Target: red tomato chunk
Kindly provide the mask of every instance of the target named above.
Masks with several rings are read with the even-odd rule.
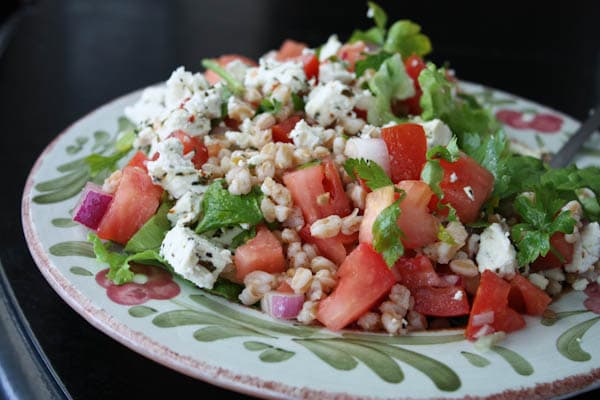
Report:
[[[381,255],[377,253],[368,244],[360,244],[345,260],[338,271],[339,283],[331,295],[320,302],[317,314],[317,319],[331,330],[339,330],[355,321],[372,307],[383,297],[388,293],[395,282],[394,276],[385,263]]]
[[[204,163],[208,160],[209,156],[208,151],[206,147],[203,142],[202,138],[188,135],[183,130],[178,130],[171,133],[170,137],[174,137],[178,139],[183,145],[183,153],[184,155],[194,151],[194,155],[192,161],[196,169],[200,169]]]
[[[540,316],[542,315],[552,300],[551,297],[542,290],[534,285],[526,278],[520,275],[516,275],[511,281],[511,289],[509,295],[509,303],[510,307],[522,313],[525,313],[529,315]]]
[[[415,300],[414,310],[428,316],[449,317],[465,315],[469,314],[470,308],[466,292],[462,288],[454,286],[448,287],[421,287],[411,292]]]
[[[425,133],[422,126],[414,123],[405,123],[381,129],[381,136],[386,144],[390,158],[391,177],[393,182],[398,182],[402,180],[419,180],[422,169],[426,161],[426,157],[427,145]]]
[[[128,166],[123,169],[123,174],[110,206],[100,223],[97,233],[100,238],[113,241],[122,244],[126,244],[129,239],[141,228],[146,221],[154,215],[158,207],[163,190],[161,187],[153,184],[151,179],[145,170],[137,167]]]
[[[234,257],[234,262],[236,266],[236,280],[242,282],[246,275],[257,270],[273,273],[284,272],[286,265],[281,244],[274,234],[265,227],[260,226],[255,237],[236,249]]]

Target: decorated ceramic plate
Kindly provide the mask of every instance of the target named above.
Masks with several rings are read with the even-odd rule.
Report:
[[[134,103],[141,93],[135,92],[103,106],[78,121],[57,137],[40,156],[30,174],[24,191],[22,212],[25,235],[32,254],[43,275],[62,298],[94,326],[140,354],[190,376],[233,390],[271,398],[463,398],[515,398],[554,397],[598,386],[600,381],[600,327],[596,294],[589,292],[570,292],[551,305],[552,318],[527,318],[527,328],[512,334],[488,351],[478,352],[459,329],[395,336],[344,331],[337,333],[318,327],[302,326],[272,319],[255,309],[232,303],[191,286],[156,267],[137,267],[134,278],[136,293],[127,293],[127,285],[117,287],[105,278],[107,266],[96,261],[91,244],[86,241],[87,230],[72,222],[71,213],[85,184],[90,178],[88,169],[82,167],[83,158],[92,153],[102,152],[118,129],[124,107]],[[517,146],[537,155],[557,150],[577,128],[578,123],[565,115],[506,93],[464,82],[463,89],[491,108]],[[600,163],[600,138],[597,134],[583,149],[577,160],[580,166]],[[152,283],[161,280],[160,291]]]

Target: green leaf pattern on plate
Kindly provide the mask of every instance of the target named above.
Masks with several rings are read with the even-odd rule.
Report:
[[[484,357],[480,355],[466,351],[461,351],[461,353],[467,360],[473,366],[481,368],[486,366],[490,364],[490,361]]]
[[[79,256],[91,258],[95,258],[95,254],[91,243],[86,241],[67,241],[65,242],[57,243],[49,248],[49,252],[53,255],[58,257],[73,256]]]
[[[138,318],[142,318],[153,314],[157,312],[157,310],[151,307],[146,306],[142,305],[139,305],[129,308],[128,313],[133,317]]]
[[[594,324],[600,320],[600,315],[580,323],[566,330],[558,339],[556,343],[558,351],[565,357],[570,360],[580,362],[589,361],[591,358],[590,354],[585,351],[581,348],[581,342],[584,335]]]

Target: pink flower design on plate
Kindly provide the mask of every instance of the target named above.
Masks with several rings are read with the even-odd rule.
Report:
[[[97,273],[95,278],[97,283],[106,289],[107,296],[116,303],[124,305],[137,305],[142,304],[151,299],[162,300],[170,299],[178,295],[180,291],[178,284],[173,281],[170,273],[162,268],[147,265],[133,264],[130,269],[137,275],[143,277],[139,280],[144,283],[131,282],[120,285],[115,285],[106,275],[110,269],[105,269]]]
[[[589,310],[597,314],[600,314],[600,287],[597,283],[593,283],[588,285],[584,292],[588,297],[584,302],[584,306]]]
[[[538,113],[534,115],[527,114],[516,110],[503,109],[496,112],[496,118],[503,123],[515,129],[531,129],[541,133],[556,133],[561,130],[563,123],[563,119],[558,116],[546,113]]]

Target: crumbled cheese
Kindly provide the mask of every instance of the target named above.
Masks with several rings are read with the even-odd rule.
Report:
[[[331,57],[336,55],[338,51],[342,46],[342,44],[339,40],[337,35],[334,34],[329,37],[327,42],[321,47],[319,54],[319,61],[324,61]]]
[[[589,283],[587,279],[579,279],[572,283],[572,287],[573,289],[578,291],[582,291],[586,289]]]
[[[330,140],[334,136],[334,131],[325,129],[319,126],[310,127],[304,120],[300,120],[290,133],[290,137],[297,147],[306,147],[312,149]]]
[[[259,63],[259,67],[251,68],[247,71],[244,81],[245,86],[249,88],[254,88],[261,89],[264,94],[270,94],[278,85],[285,85],[289,87],[292,92],[300,92],[306,90],[307,86],[306,76],[301,62],[293,61],[279,62],[273,59],[260,58]]]
[[[464,226],[459,221],[453,221],[449,223],[445,229],[447,233],[451,236],[453,242],[451,243],[440,241],[428,245],[423,248],[423,252],[429,257],[439,263],[444,264],[448,264],[456,254],[458,250],[465,245],[468,234]]]
[[[202,91],[208,89],[209,85],[203,75],[199,73],[192,74],[191,72],[185,71],[184,67],[180,66],[174,71],[166,83],[165,104],[168,109],[172,109],[180,106],[183,101],[193,96],[198,91]]]
[[[319,80],[321,83],[325,83],[337,80],[343,83],[347,84],[351,82],[355,79],[355,74],[347,70],[345,66],[340,62],[328,62],[320,64],[319,69]]]
[[[197,92],[184,104],[184,108],[197,118],[199,117],[203,117],[207,119],[215,119],[221,117],[221,86],[219,85],[214,88]]]
[[[439,119],[435,119],[428,121],[419,123],[423,128],[425,132],[427,141],[427,145],[428,149],[429,149],[438,145],[445,146],[448,144],[452,136],[452,133],[450,129],[444,122]]]
[[[181,197],[177,201],[173,208],[168,211],[167,217],[173,226],[178,223],[187,224],[194,222],[199,216],[201,209],[200,207],[201,203],[202,195],[192,191],[188,191]]]
[[[353,110],[355,103],[353,99],[353,93],[349,87],[337,81],[334,81],[319,85],[310,92],[305,108],[307,115],[311,118],[316,121],[322,126],[326,127],[349,116],[354,116]]]
[[[584,227],[581,231],[579,239],[575,243],[573,253],[573,257],[571,263],[565,265],[565,270],[568,272],[576,272],[583,273],[591,269],[596,262],[600,259],[600,225],[596,222],[592,222]]]
[[[176,199],[178,199],[190,190],[199,191],[201,186],[202,171],[196,170],[189,156],[183,156],[183,146],[179,140],[175,138],[169,138],[159,143],[157,147],[159,158],[154,161],[147,162],[148,172],[154,183],[158,184],[166,190]]]
[[[203,117],[194,115],[184,108],[175,108],[167,114],[167,116],[164,120],[161,127],[156,131],[161,140],[164,140],[175,131],[182,130],[187,134],[193,136],[203,135],[209,132],[211,128],[210,120]]]
[[[371,125],[368,124],[364,125],[360,133],[359,137],[362,138],[380,138],[381,136],[381,129],[378,127]]]
[[[458,179],[458,178],[455,172],[452,172],[450,176],[450,182],[453,183],[457,181]]]
[[[550,281],[541,274],[537,273],[532,273],[528,276],[528,280],[537,287],[541,289],[541,290],[545,290],[548,286],[549,282]]]
[[[238,81],[243,82],[246,74],[250,67],[246,64],[240,60],[235,60],[231,61],[225,66],[225,70],[231,74],[233,78]]]
[[[156,139],[157,135],[155,131],[150,127],[148,126],[140,130],[135,139],[133,145],[134,148],[138,149],[146,147],[151,146]]]
[[[141,124],[151,125],[157,122],[158,118],[165,110],[164,102],[165,94],[165,87],[149,87],[143,91],[140,99],[132,106],[125,107],[124,112],[126,117],[137,125],[143,125]]]
[[[167,233],[161,245],[160,254],[173,268],[175,272],[202,288],[212,288],[214,283],[219,275],[226,267],[232,263],[231,252],[217,246],[208,240],[198,235],[190,229],[180,224],[178,224]]]
[[[508,234],[499,223],[493,223],[484,230],[481,234],[479,248],[476,257],[477,264],[480,272],[487,270],[491,270],[503,278],[509,278],[513,276],[517,267],[516,252],[509,239]]]

